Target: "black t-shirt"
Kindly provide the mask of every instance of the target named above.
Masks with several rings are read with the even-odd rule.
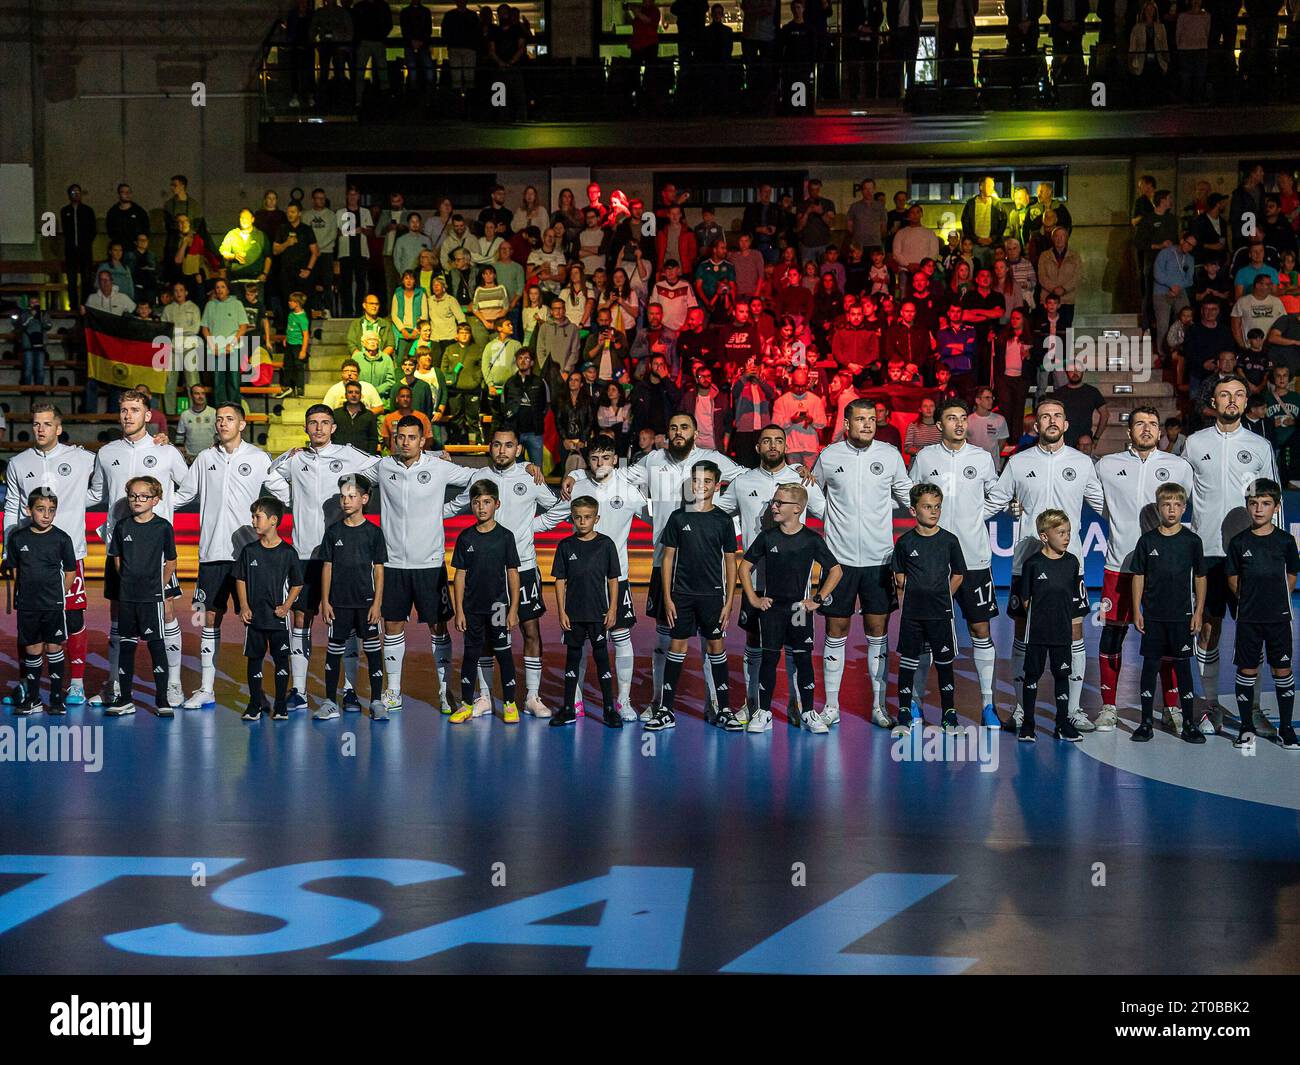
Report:
[[[679,510],[671,516],[662,536],[662,545],[676,549],[672,585],[673,594],[711,596],[724,593],[724,571],[723,555],[736,553],[736,533],[731,517],[716,507],[708,511],[692,510]]]
[[[1027,639],[1031,644],[1053,646],[1068,646],[1072,644],[1072,623],[1086,596],[1080,572],[1079,560],[1069,552],[1054,560],[1041,551],[1030,556],[1023,565],[1021,577],[1021,595],[1028,608]]]
[[[604,618],[609,606],[608,581],[619,577],[621,569],[617,549],[611,538],[597,532],[589,541],[572,534],[557,545],[552,562],[552,578],[566,580],[565,597],[565,611],[572,622],[598,622]]]
[[[20,611],[62,611],[64,604],[64,574],[76,571],[75,547],[67,533],[53,525],[42,534],[30,526],[11,528],[4,557],[4,569],[17,571],[16,609]]]
[[[326,529],[322,542],[322,558],[333,566],[331,579],[330,602],[333,607],[368,607],[373,603],[375,594],[373,565],[387,563],[386,543],[381,529],[368,520],[363,520],[360,525],[352,526],[343,521],[335,522]]]
[[[281,228],[275,238],[275,243],[280,244],[285,242],[291,234],[296,236],[296,243],[286,248],[279,256],[279,264],[282,272],[293,273],[306,268],[311,256],[312,248],[316,245],[315,230],[301,219],[297,226],[286,222]]]
[[[141,523],[133,517],[115,525],[107,550],[107,555],[120,559],[119,600],[123,602],[160,602],[164,599],[163,572],[165,562],[176,560],[174,531],[171,523],[153,514],[148,521]]]
[[[892,566],[895,573],[904,575],[906,579],[902,609],[903,618],[918,620],[945,619],[953,616],[949,582],[951,575],[965,575],[966,568],[959,540],[951,533],[941,528],[929,537],[911,528],[896,541]]]
[[[758,594],[782,603],[791,603],[803,600],[807,596],[813,563],[819,564],[823,577],[837,562],[823,538],[804,525],[793,534],[786,534],[778,527],[772,526],[763,530],[751,544],[744,556],[756,569],[753,583]]]
[[[236,578],[245,583],[248,604],[253,613],[252,627],[262,629],[283,628],[286,619],[275,616],[275,611],[287,598],[291,588],[303,586],[302,567],[296,550],[282,539],[275,548],[266,548],[258,540],[245,544],[236,563]],[[334,579],[337,584],[339,577],[336,569]]]
[[[1175,535],[1165,535],[1158,529],[1151,529],[1141,535],[1135,547],[1131,560],[1132,572],[1146,576],[1141,604],[1146,620],[1165,622],[1188,622],[1193,614],[1194,577],[1206,575],[1202,541],[1185,526],[1181,526]]]
[[[1273,525],[1268,534],[1261,536],[1248,529],[1234,535],[1227,545],[1226,574],[1238,577],[1238,599],[1237,618],[1238,622],[1290,622],[1290,596],[1286,580],[1287,575],[1300,573],[1300,557],[1294,537],[1289,533]]]
[[[463,608],[464,614],[492,615],[499,606],[509,603],[508,569],[519,570],[520,562],[513,534],[498,522],[491,531],[481,533],[475,525],[467,528],[458,535],[451,563],[454,570],[465,572]]]
[[[1096,410],[1105,405],[1105,399],[1097,388],[1088,384],[1081,384],[1075,388],[1066,387],[1058,389],[1052,393],[1050,398],[1060,402],[1064,407],[1068,425],[1064,437],[1067,446],[1076,447],[1082,435],[1092,435],[1092,415]]]

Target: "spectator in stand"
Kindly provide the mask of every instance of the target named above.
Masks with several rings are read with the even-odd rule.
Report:
[[[920,205],[912,205],[907,212],[907,224],[894,235],[892,246],[892,267],[903,275],[902,284],[904,291],[908,291],[908,278],[919,269],[922,260],[928,258],[937,260],[941,255],[942,249],[938,236],[923,225],[923,213]]]
[[[1078,366],[1071,364],[1066,371],[1067,381],[1065,387],[1055,391],[1050,398],[1060,401],[1064,407],[1068,424],[1064,438],[1067,445],[1089,453],[1104,431],[1109,419],[1109,410],[1100,391],[1093,386],[1083,382],[1082,372]]]
[[[1184,306],[1180,310],[1176,319],[1170,326],[1165,339],[1168,360],[1173,364],[1175,375],[1175,384],[1178,391],[1186,391],[1186,362],[1182,351],[1187,331],[1195,321],[1195,313],[1190,306]]]
[[[157,297],[160,274],[158,261],[149,248],[149,235],[140,233],[135,240],[134,246],[125,252],[123,260],[131,275],[133,291],[133,297],[138,303],[142,301],[152,302]]]
[[[803,465],[811,470],[821,449],[820,434],[828,425],[824,402],[820,396],[809,389],[809,373],[807,367],[799,367],[790,374],[789,389],[778,398],[773,406],[772,421],[783,428],[786,434],[787,462],[793,465]]]
[[[1275,322],[1287,313],[1280,299],[1272,294],[1273,279],[1268,273],[1260,272],[1255,275],[1250,291],[1241,296],[1233,305],[1230,322],[1234,341],[1239,349],[1244,349],[1249,331],[1259,329],[1267,337]]]
[[[780,227],[780,207],[772,201],[773,188],[769,183],[762,183],[758,189],[758,198],[756,202],[746,206],[742,220],[742,231],[751,235],[756,249],[766,262],[771,263],[776,261],[778,255],[777,238]]]
[[[1173,200],[1171,191],[1162,189],[1153,192],[1149,202],[1145,195],[1140,195],[1136,205],[1135,244],[1137,251],[1139,286],[1141,298],[1140,324],[1145,328],[1150,327],[1152,283],[1152,266],[1155,257],[1161,250],[1176,243],[1179,235],[1177,218],[1172,209]],[[1139,189],[1145,191],[1149,184],[1144,177],[1139,183]],[[1039,273],[1042,282],[1041,261]],[[1149,185],[1155,185],[1152,178]]]
[[[597,408],[596,419],[597,432],[614,437],[615,443],[615,453],[621,457],[626,457],[630,441],[630,431],[631,409],[629,398],[620,385],[614,382],[607,382],[603,387],[603,391]]]
[[[639,330],[630,350],[635,375],[639,380],[648,371],[650,358],[662,357],[672,376],[676,377],[678,364],[675,351],[677,333],[663,325],[663,306],[657,302],[647,306],[647,323],[645,329]]]
[[[738,246],[737,250],[730,252],[728,257],[733,269],[737,298],[748,300],[757,291],[764,274],[764,256],[752,247],[753,239],[749,232],[741,232],[737,238]]]
[[[881,353],[881,338],[879,330],[866,323],[864,308],[860,302],[849,307],[845,314],[845,321],[834,333],[831,343],[831,355],[837,364],[845,369],[855,379],[865,372],[873,376],[879,373]]]
[[[269,275],[271,267],[271,249],[270,242],[264,233],[256,227],[253,213],[245,209],[240,211],[237,227],[227,233],[220,246],[220,254],[225,263],[227,279],[231,282],[250,280],[264,282]]]
[[[422,0],[412,0],[401,12],[399,20],[405,59],[407,93],[421,95],[427,104],[431,99],[436,82],[435,66],[430,49],[433,34],[432,15]]]
[[[136,238],[142,234],[147,235],[151,232],[148,213],[132,200],[132,192],[129,184],[123,183],[117,186],[118,201],[105,212],[105,231],[110,242],[119,244],[124,249],[134,247]]]
[[[967,440],[972,444],[985,450],[992,458],[996,469],[1000,470],[1002,466],[1001,449],[1009,439],[1008,425],[1003,415],[993,410],[994,392],[990,386],[979,386],[974,395],[974,407],[968,416],[967,427]]]
[[[1038,49],[1039,23],[1043,14],[1043,0],[1007,0],[1004,9],[1007,20],[1005,31],[1008,55],[1032,56]]]
[[[1212,300],[1204,300],[1199,307],[1199,319],[1185,331],[1182,349],[1187,369],[1188,384],[1192,395],[1196,395],[1207,375],[1213,375],[1221,352],[1235,349],[1235,342],[1233,332],[1224,320],[1219,303]]]
[[[799,267],[791,265],[785,272],[786,283],[780,287],[776,294],[773,310],[778,317],[790,316],[798,319],[801,325],[809,323],[812,318],[814,306],[814,293],[801,284]]]
[[[111,242],[108,247],[108,258],[96,267],[96,274],[103,272],[109,273],[117,290],[129,297],[134,297],[134,279],[130,269],[125,261],[123,246],[117,242]]]
[[[995,193],[995,179],[989,175],[981,179],[978,193],[965,202],[961,218],[962,236],[971,238],[975,244],[979,260],[986,264],[991,261],[992,247],[1001,241],[1007,227],[1007,213]]]
[[[1182,432],[1183,426],[1183,420],[1175,415],[1166,419],[1164,423],[1162,437],[1159,444],[1159,450],[1181,457],[1185,454],[1186,444],[1186,435]]]
[[[681,277],[681,271],[678,261],[670,258],[663,262],[663,278],[654,284],[652,301],[661,305],[664,325],[675,333],[679,332],[685,324],[689,310],[698,305],[692,286]]]
[[[439,41],[447,50],[448,83],[453,92],[459,95],[464,106],[468,106],[468,95],[473,86],[476,63],[482,47],[482,30],[478,17],[468,8],[467,0],[455,0],[455,6],[443,15]]]
[[[800,262],[818,261],[830,243],[830,230],[834,222],[835,208],[833,201],[821,196],[822,182],[814,177],[807,182],[807,198],[799,204],[795,226],[799,244]]]
[[[941,437],[941,430],[936,420],[936,404],[934,399],[927,397],[921,401],[917,418],[909,424],[905,433],[903,450],[904,458],[910,465],[920,450],[933,444],[938,443]]]
[[[715,321],[724,318],[723,309],[725,299],[728,293],[733,293],[736,279],[735,269],[727,257],[726,239],[719,239],[709,246],[710,256],[698,264],[695,275],[695,287],[698,301],[705,309],[709,319]]]
[[[1055,294],[1060,300],[1060,313],[1068,328],[1073,322],[1076,296],[1083,277],[1083,264],[1079,254],[1068,247],[1069,236],[1065,229],[1059,227],[1052,232],[1053,247],[1050,251],[1044,252],[1037,265],[1038,277],[1042,292]]]
[[[180,414],[177,425],[175,444],[189,462],[193,461],[198,455],[216,442],[215,411],[207,402],[207,389],[199,384],[193,384],[188,390],[190,401],[188,408]]]
[[[1129,39],[1128,62],[1132,91],[1136,98],[1150,104],[1165,102],[1168,95],[1166,77],[1169,65],[1168,33],[1159,18],[1159,9],[1154,0],[1146,0],[1141,6],[1138,20],[1133,24]]]
[[[1014,310],[1008,325],[994,338],[992,350],[992,378],[999,410],[1009,426],[1019,426],[1022,422],[1030,374],[1033,370],[1032,364],[1034,341],[1023,310]]]
[[[1196,244],[1196,238],[1189,232],[1184,234],[1178,243],[1165,248],[1157,254],[1153,267],[1153,297],[1154,327],[1157,355],[1168,356],[1167,335],[1171,320],[1180,310],[1188,305],[1188,295],[1194,279],[1195,269],[1194,251]]]
[[[967,320],[961,304],[953,304],[948,307],[946,324],[939,331],[936,338],[938,363],[947,368],[950,374],[949,384],[956,394],[969,403],[973,397],[977,380],[977,370],[979,355],[979,340],[975,329]]]
[[[757,444],[763,428],[773,421],[773,406],[777,398],[776,389],[762,376],[758,359],[751,359],[745,365],[733,384],[731,391],[731,405],[733,413],[732,452],[739,463],[751,468],[758,466]]]
[[[317,46],[321,76],[316,101],[319,106],[328,100],[330,93],[330,80],[331,70],[336,89],[342,81],[345,65],[353,69],[353,76],[355,80],[355,65],[353,57],[353,23],[350,11],[339,6],[337,0],[323,0],[322,6],[316,10],[311,19],[308,34],[309,41]]]
[[[1266,275],[1275,285],[1280,277],[1276,267],[1267,261],[1268,249],[1261,235],[1255,235],[1244,248],[1244,263],[1238,265],[1234,260],[1233,277],[1234,299],[1239,299],[1251,291],[1256,276]]]
[[[415,405],[415,391],[411,385],[398,385],[394,392],[394,410],[382,416],[379,420],[379,429],[384,450],[391,452],[393,434],[400,419],[407,416],[413,416],[420,421],[424,432],[425,447],[428,448],[432,440],[433,426],[430,417]]]
[[[737,302],[733,310],[731,322],[718,324],[715,328],[717,343],[716,350],[721,372],[733,377],[752,360],[757,360],[761,355],[763,343],[758,324],[751,317],[751,303],[742,300]]]
[[[691,415],[696,424],[696,443],[698,447],[714,449],[725,453],[727,448],[727,431],[731,421],[731,414],[728,394],[714,384],[712,368],[698,362],[693,369],[693,387],[684,391],[679,401],[678,412]]]
[[[1264,168],[1262,164],[1254,164],[1244,175],[1240,183],[1231,196],[1229,214],[1231,239],[1234,252],[1248,243],[1264,213]],[[1245,217],[1249,213],[1257,223],[1254,227],[1245,225]]]
[[[705,328],[706,324],[702,308],[694,307],[688,313],[686,323],[677,336],[676,349],[680,370],[683,376],[690,372],[694,363],[701,362],[712,367],[715,361],[716,349],[713,333]]]
[[[1275,319],[1266,334],[1267,356],[1271,363],[1289,368],[1293,377],[1300,371],[1300,314],[1288,313]]]
[[[910,300],[906,300],[900,305],[897,319],[891,323],[885,333],[883,357],[886,361],[899,360],[904,363],[914,365],[923,376],[928,376],[931,371],[935,349],[935,340],[928,327],[918,319],[916,305]]]
[[[867,253],[876,248],[884,248],[887,223],[883,204],[876,200],[876,189],[874,178],[864,178],[858,187],[859,197],[848,210],[847,217],[848,238],[857,244]]]
[[[698,253],[695,235],[683,222],[683,210],[680,206],[674,205],[669,208],[667,223],[659,226],[656,235],[656,259],[662,271],[667,272],[670,262],[677,261],[682,273],[693,274]]]
[[[597,312],[596,326],[588,337],[583,354],[583,363],[592,363],[597,369],[597,380],[601,382],[624,381],[627,375],[628,344],[625,334],[613,327],[611,311],[607,306]]]
[[[901,452],[903,445],[902,435],[892,420],[892,409],[888,401],[880,398],[876,403],[876,411],[877,427],[875,439],[891,445]]]
[[[563,299],[554,298],[550,306],[550,319],[539,325],[535,348],[538,369],[544,379],[553,385],[558,382],[560,375],[565,374],[578,365],[581,352],[581,332],[577,325],[568,318],[567,305]]]
[[[367,454],[377,454],[379,445],[379,430],[376,414],[363,400],[363,390],[359,381],[346,381],[343,387],[344,403],[333,410],[336,427],[331,442],[341,445],[352,445]]]
[[[556,428],[561,444],[561,453],[565,460],[563,470],[566,475],[583,463],[583,455],[595,427],[595,406],[588,391],[584,387],[582,373],[572,373],[554,402],[553,409]]]
[[[396,378],[393,405],[396,410],[396,388],[409,387],[412,395],[411,407],[429,419],[431,430],[436,408],[436,398],[432,386],[418,373],[418,359],[414,349],[400,360],[399,374]],[[432,431],[428,436],[432,441]]]
[[[401,275],[401,287],[393,294],[390,310],[390,318],[395,340],[393,356],[398,360],[413,348],[420,335],[419,323],[430,316],[429,294],[418,286],[415,271],[406,268]]]
[[[638,435],[644,430],[653,431],[656,447],[665,447],[668,422],[677,411],[680,395],[669,374],[667,362],[662,356],[656,355],[650,359],[649,369],[644,378],[635,385],[632,395],[632,432]]]
[[[1292,483],[1300,474],[1300,455],[1296,454],[1295,435],[1296,418],[1300,415],[1300,394],[1292,389],[1293,374],[1289,366],[1279,365],[1271,368],[1269,375],[1269,387],[1263,394],[1266,401],[1266,415],[1272,428],[1274,449],[1280,480],[1287,487],[1297,487]]]
[[[380,405],[385,406],[389,403],[395,382],[396,374],[393,358],[380,348],[381,339],[379,333],[367,332],[362,335],[360,349],[352,352],[352,358],[358,366],[360,381],[373,386],[379,398]]]
[[[351,7],[355,59],[352,73],[355,91],[355,106],[360,109],[363,97],[365,73],[368,65],[372,67],[372,81],[377,82],[381,94],[387,97],[389,90],[387,54],[387,40],[393,28],[392,12],[386,0],[359,0]]]

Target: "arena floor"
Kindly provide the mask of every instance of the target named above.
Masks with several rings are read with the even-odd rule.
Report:
[[[677,729],[651,738],[635,727],[614,733],[589,719],[562,731],[530,718],[511,728],[492,718],[453,728],[433,708],[433,668],[424,640],[409,640],[407,708],[386,724],[350,714],[336,721],[241,722],[243,668],[236,620],[226,620],[217,710],[107,720],[83,707],[58,723],[103,725],[101,771],[71,763],[0,762],[0,971],[12,973],[685,970],[689,971],[931,973],[1266,973],[1300,969],[1300,756],[1265,742],[1248,758],[1222,738],[1194,748],[1162,732],[1147,746],[1130,743],[1131,711],[1120,731],[1067,746],[1044,737],[1032,748],[1003,733],[964,762],[944,758],[934,745],[902,749],[865,718],[864,639],[855,636],[842,699],[846,719],[827,737],[778,726],[768,736],[728,735],[704,725],[694,648]],[[562,657],[553,613],[547,617],[544,691],[553,705],[562,687]],[[978,720],[978,686],[969,659],[959,670],[958,708],[965,724]],[[651,626],[637,626],[637,704],[648,699]],[[106,611],[92,610],[91,680],[101,676]],[[13,616],[0,618],[0,672],[13,675]],[[193,685],[198,639],[186,639],[186,690]],[[1011,623],[1000,617],[993,630],[998,647],[1010,649]],[[1126,670],[1122,701],[1135,706],[1136,668]],[[1000,699],[1010,698],[1007,661],[999,662]],[[739,672],[741,636],[731,633],[733,671]],[[1097,705],[1094,665],[1084,706]]]

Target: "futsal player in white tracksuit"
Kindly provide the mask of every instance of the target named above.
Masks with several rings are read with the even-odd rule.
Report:
[[[1222,710],[1219,700],[1219,642],[1225,610],[1236,605],[1228,587],[1225,550],[1231,538],[1251,525],[1245,505],[1246,488],[1258,478],[1279,479],[1271,443],[1243,426],[1246,398],[1245,384],[1239,378],[1220,378],[1211,397],[1216,415],[1215,424],[1188,436],[1184,456],[1193,470],[1189,496],[1192,508],[1191,530],[1201,538],[1207,574],[1206,605],[1196,650],[1197,666],[1208,711],[1199,724],[1203,732],[1217,732],[1222,724]],[[1257,734],[1268,737],[1274,734],[1272,726],[1257,709],[1254,713]],[[1284,528],[1280,507],[1275,521]]]
[[[250,524],[251,505],[262,495],[263,484],[270,493],[287,504],[290,498],[289,486],[281,476],[271,470],[271,457],[262,449],[241,439],[246,424],[242,409],[234,404],[218,404],[215,413],[217,443],[200,453],[191,465],[184,484],[176,491],[173,502],[177,509],[198,498],[200,520],[199,573],[193,599],[194,609],[204,611],[200,655],[201,685],[184,704],[185,709],[196,709],[215,703],[215,679],[221,620],[232,599],[238,609],[235,561],[245,545],[257,538]]]
[[[631,701],[631,686],[634,669],[634,655],[631,630],[636,618],[628,577],[628,545],[634,516],[651,521],[648,501],[625,471],[618,469],[615,442],[611,436],[598,436],[587,449],[587,467],[573,472],[571,498],[586,496],[596,499],[599,504],[598,532],[610,538],[617,549],[619,564],[618,608],[615,628],[610,631],[617,685],[616,706],[621,719],[627,723],[638,720]],[[534,532],[549,531],[569,519],[570,499],[562,499],[534,520]],[[576,711],[582,711],[586,660],[585,655],[578,668]]]
[[[306,411],[305,426],[310,446],[286,451],[272,462],[270,470],[288,483],[291,492],[293,520],[292,541],[302,565],[304,585],[294,605],[291,638],[291,688],[286,705],[290,711],[307,709],[307,681],[311,653],[313,624],[321,603],[321,580],[324,562],[321,544],[326,527],[343,518],[339,503],[339,477],[361,474],[370,477],[380,458],[350,446],[331,443],[336,427],[332,410],[323,404],[314,404]],[[345,708],[351,702],[361,709],[354,688],[359,656],[355,636],[349,639],[344,661],[345,689],[343,700]]]
[[[1024,677],[1026,611],[1019,578],[1026,559],[1041,549],[1042,542],[1035,528],[1038,515],[1047,509],[1060,509],[1069,517],[1072,529],[1068,550],[1079,559],[1081,573],[1084,563],[1080,534],[1084,501],[1100,515],[1104,506],[1104,496],[1092,459],[1063,442],[1068,422],[1063,404],[1050,396],[1038,402],[1035,421],[1040,442],[1035,446],[1011,456],[987,498],[985,514],[990,517],[1015,502],[1019,520],[1016,527],[1008,612],[1015,624],[1012,664],[1016,704],[1011,718],[1017,730],[1024,714],[1019,699]],[[1078,731],[1093,732],[1095,727],[1079,707],[1086,664],[1086,650],[1081,632],[1072,642],[1069,699],[1069,719]]]
[[[996,655],[990,632],[990,621],[999,614],[991,568],[991,549],[985,513],[986,498],[998,480],[998,471],[988,451],[967,441],[969,408],[959,399],[944,401],[938,412],[942,441],[919,450],[911,466],[912,482],[936,484],[944,491],[939,526],[957,536],[967,569],[956,597],[967,625],[982,698],[981,725],[995,728],[1000,726],[994,703],[994,675]],[[914,693],[924,693],[931,657],[928,650],[922,653],[913,687]],[[910,711],[916,717],[921,700],[915,700],[917,706]]]
[[[888,660],[887,627],[890,614],[898,607],[892,568],[894,504],[909,506],[911,483],[902,454],[895,447],[876,439],[876,409],[872,401],[860,399],[849,402],[844,411],[844,437],[820,452],[812,476],[825,495],[826,505],[823,534],[843,573],[828,602],[821,607],[827,626],[823,646],[823,678],[826,702],[821,718],[828,723],[838,717],[840,689],[845,662],[848,634],[855,609],[860,609],[867,638],[867,670],[873,693],[872,721],[881,728],[892,728],[885,699]]]
[[[1117,724],[1116,689],[1122,666],[1123,643],[1133,619],[1132,570],[1133,553],[1142,534],[1159,526],[1155,494],[1162,485],[1175,483],[1191,494],[1193,471],[1184,458],[1158,450],[1162,419],[1155,407],[1145,406],[1132,410],[1128,423],[1130,445],[1123,451],[1101,457],[1095,465],[1103,490],[1108,531],[1102,600],[1103,626],[1098,654],[1102,707],[1095,723],[1097,731],[1113,731]],[[1172,660],[1166,659],[1161,663],[1166,711],[1173,719],[1175,733],[1182,729],[1177,680]]]
[[[162,485],[162,495],[154,509],[155,514],[170,524],[174,523],[174,489],[183,483],[188,473],[188,467],[180,451],[172,445],[156,443],[148,421],[150,405],[142,393],[127,391],[121,396],[119,418],[124,437],[101,446],[98,453],[91,488],[106,509],[106,520],[97,532],[103,542],[109,544],[116,524],[132,517],[127,495],[127,484],[135,477],[152,476]],[[166,689],[168,706],[180,706],[185,698],[181,685],[182,629],[174,606],[181,595],[181,584],[174,578],[165,589],[163,640],[167,656],[168,674]],[[110,605],[110,623],[107,655],[109,680],[104,691],[110,695],[116,690],[119,657],[118,618],[118,569],[116,565],[107,565],[104,574],[104,594]],[[112,700],[96,695],[89,701],[101,705]]]
[[[718,465],[725,483],[742,474],[745,469],[720,452],[695,445],[697,430],[693,415],[679,412],[670,418],[667,432],[668,446],[651,452],[627,471],[629,479],[639,487],[650,503],[654,545],[651,581],[647,592],[646,615],[656,621],[656,641],[652,670],[654,690],[653,703],[642,714],[642,720],[648,720],[652,710],[658,707],[662,694],[664,668],[671,638],[666,619],[662,616],[662,585],[660,567],[663,553],[662,536],[673,513],[693,501],[691,469],[699,461],[711,461]],[[717,704],[711,671],[704,670],[711,708]],[[701,638],[702,661],[708,661],[707,651]]]
[[[809,512],[821,519],[825,514],[825,496],[816,484],[806,485],[799,469],[786,463],[786,433],[780,426],[768,425],[760,431],[757,447],[759,465],[738,475],[716,499],[717,508],[738,517],[743,552],[747,551],[761,532],[772,525],[771,502],[777,487],[783,484],[804,485],[807,493],[807,507],[798,517],[802,524]],[[737,717],[744,721],[759,708],[759,686],[763,652],[757,611],[753,610],[742,595],[738,621],[747,634],[743,666],[747,703]],[[795,668],[794,649],[786,648],[784,656],[790,705],[793,719],[798,720],[801,706]],[[754,582],[757,587],[763,587],[763,562],[754,567]],[[825,720],[826,725],[833,725],[835,720]]]
[[[514,534],[519,560],[520,599],[518,613],[520,630],[523,635],[526,689],[525,710],[538,718],[549,718],[551,713],[539,696],[542,671],[542,643],[540,621],[545,612],[540,575],[537,567],[533,523],[539,509],[549,509],[555,502],[555,496],[545,484],[538,484],[528,465],[518,461],[522,448],[515,428],[499,425],[494,428],[489,448],[490,464],[474,471],[473,480],[490,479],[498,486],[500,505],[495,520]],[[480,681],[482,690],[474,705],[475,716],[492,712],[491,675],[494,658],[480,658]],[[444,508],[443,515],[448,518],[470,512],[470,496],[467,488]]]
[[[84,618],[86,603],[83,563],[87,553],[85,507],[99,498],[90,488],[96,455],[78,446],[59,443],[61,413],[52,403],[38,402],[32,408],[33,446],[14,455],[8,462],[3,522],[4,540],[16,525],[30,523],[23,510],[33,488],[49,488],[59,500],[54,524],[72,539],[77,563],[76,573],[64,602],[68,636],[62,653],[66,656],[69,680],[66,705],[78,705],[85,702],[84,669],[87,640]],[[18,702],[20,693],[16,692],[4,700]],[[20,645],[16,660],[22,662],[24,650]]]
[[[432,651],[439,682],[441,712],[451,715],[454,701],[449,698],[452,649],[446,622],[454,615],[445,565],[445,529],[441,517],[448,486],[467,489],[482,471],[457,464],[426,450],[423,423],[411,414],[398,420],[393,432],[393,454],[381,460],[374,472],[381,496],[381,525],[387,549],[381,610],[384,626],[384,662],[387,679],[382,698],[386,711],[402,709],[402,674],[406,645],[404,628],[412,610],[429,629]]]

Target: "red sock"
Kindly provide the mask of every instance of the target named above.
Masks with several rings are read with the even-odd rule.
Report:
[[[1119,675],[1122,664],[1122,654],[1111,655],[1099,654],[1101,702],[1103,706],[1116,706],[1116,689]]]
[[[88,642],[88,630],[84,629],[68,637],[65,646],[69,678],[73,682],[81,683],[84,679],[85,659]]]
[[[1160,671],[1161,675],[1165,706],[1170,709],[1181,709],[1180,702],[1180,694],[1176,671],[1173,660],[1166,658],[1161,661]]]

